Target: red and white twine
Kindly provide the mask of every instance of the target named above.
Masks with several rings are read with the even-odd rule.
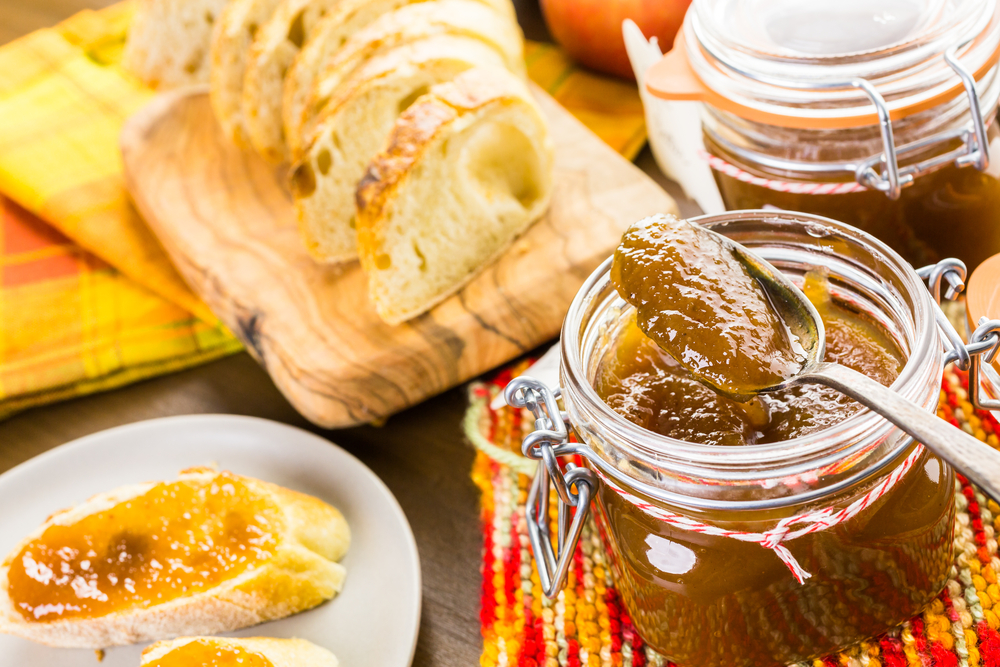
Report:
[[[699,150],[700,157],[707,161],[711,168],[737,180],[776,191],[797,194],[813,194],[822,195],[852,193],[864,191],[868,189],[863,185],[855,181],[849,182],[803,182],[795,183],[756,176],[704,150]]]
[[[595,468],[596,472],[609,488],[648,515],[679,529],[704,534],[732,538],[740,541],[757,543],[773,551],[786,565],[800,584],[812,576],[801,567],[784,543],[802,536],[825,530],[853,518],[888,492],[911,468],[924,449],[919,443],[906,459],[893,471],[863,496],[842,510],[834,511],[831,507],[781,519],[773,529],[760,533],[753,533],[729,530],[702,523],[681,515],[675,514],[641,499],[625,491],[599,470]],[[803,527],[792,529],[799,524]]]

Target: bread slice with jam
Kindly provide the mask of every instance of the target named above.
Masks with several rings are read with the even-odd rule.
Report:
[[[186,637],[177,639],[158,642],[144,649],[141,660],[141,667],[205,667],[210,665],[214,667],[338,667],[338,660],[332,653],[303,639],[280,639],[260,637],[246,638],[203,637]]]
[[[382,320],[397,325],[425,312],[460,289],[507,248],[519,234],[544,213],[551,195],[554,152],[545,121],[524,83],[506,70],[475,68],[434,87],[400,115],[385,148],[372,161],[357,188],[357,226],[360,260],[368,275],[370,295]]]
[[[346,570],[337,561],[347,552],[351,533],[340,511],[316,498],[248,477],[196,467],[181,473],[176,481],[132,485],[95,496],[79,506],[56,513],[12,550],[0,565],[0,631],[56,647],[100,648],[187,635],[202,635],[229,631],[297,613],[331,599],[341,590]]]

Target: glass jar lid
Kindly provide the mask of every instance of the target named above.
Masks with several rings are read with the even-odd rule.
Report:
[[[1000,6],[996,0],[739,0],[694,0],[673,50],[647,72],[646,84],[652,93],[663,98],[701,100],[745,118],[778,126],[818,129],[858,127],[879,124],[871,88],[881,97],[893,121],[946,103],[965,92],[958,66],[984,89],[995,75],[1000,48]]]

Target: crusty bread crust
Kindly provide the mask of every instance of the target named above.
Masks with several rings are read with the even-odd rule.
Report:
[[[311,40],[307,41],[294,60],[286,75],[283,89],[282,110],[282,121],[291,156],[296,156],[302,148],[298,132],[299,120],[315,80],[322,68],[344,44],[345,40],[380,16],[412,2],[425,0],[343,0],[318,23]]]
[[[400,111],[430,86],[452,79],[463,71],[478,66],[502,68],[504,64],[500,55],[488,45],[468,36],[438,35],[427,39],[402,45],[370,61],[342,85],[324,113],[313,140],[293,169],[292,194],[299,226],[308,249],[318,261],[331,262],[357,259],[357,239],[352,220],[355,216],[355,189],[368,163],[382,147]],[[299,170],[308,170],[314,177],[308,180],[313,190],[305,194],[299,191]]]
[[[225,135],[240,147],[249,147],[249,140],[242,112],[242,92],[248,52],[257,32],[271,16],[280,0],[232,0],[223,12],[213,34],[211,48],[210,100],[215,115]]]
[[[434,138],[445,131],[446,126],[458,118],[458,110],[429,93],[418,100],[400,116],[384,150],[373,159],[357,188],[359,255],[366,270],[374,270],[374,256],[381,243],[386,209],[396,189],[411,172],[414,165],[430,147]]]
[[[205,82],[209,80],[210,61],[208,53],[213,28],[229,0],[140,0],[136,5],[136,12],[130,25],[122,59],[123,66],[150,86],[166,88]]]
[[[274,164],[287,160],[288,155],[281,116],[281,101],[285,74],[304,44],[311,36],[321,18],[339,4],[340,0],[282,0],[271,17],[258,32],[248,53],[241,100],[242,112],[251,144],[260,155]]]
[[[400,324],[430,309],[455,293],[504,252],[519,234],[529,227],[547,207],[551,191],[552,145],[546,132],[542,131],[543,139],[537,148],[545,176],[539,194],[527,216],[514,231],[495,246],[491,253],[459,280],[432,298],[406,304],[395,298],[387,300],[376,287],[375,273],[385,268],[379,266],[379,254],[383,252],[395,213],[393,209],[409,179],[419,178],[423,160],[451,137],[477,123],[490,123],[492,114],[506,107],[522,107],[534,116],[533,123],[544,129],[544,120],[523,82],[503,70],[477,68],[466,71],[451,82],[436,85],[401,115],[384,149],[372,162],[357,188],[357,228],[360,260],[369,277],[371,297],[381,318],[391,325]],[[471,228],[468,233],[474,236],[478,231]]]
[[[318,24],[310,37],[296,57],[285,78],[282,103],[282,119],[290,154],[294,156],[302,150],[299,130],[302,116],[314,83],[325,67],[351,36],[368,26],[378,18],[403,6],[428,0],[341,0]],[[516,23],[513,5],[509,0],[478,0],[489,6]]]
[[[503,14],[476,0],[438,0],[404,6],[379,18],[352,36],[325,66],[309,92],[309,101],[303,106],[299,123],[286,126],[286,133],[292,146],[307,146],[313,138],[315,121],[320,118],[344,81],[372,58],[400,45],[440,34],[465,35],[479,39],[495,48],[503,57],[510,71],[520,75],[524,72],[523,49],[523,37],[518,26]]]
[[[176,639],[158,642],[146,648],[142,654],[141,666],[149,665],[174,650],[194,641],[203,640],[222,647],[241,647],[247,650],[261,654],[273,663],[274,667],[338,667],[338,660],[334,655],[325,649],[303,639],[280,639],[264,637],[244,638],[209,637],[185,637]]]
[[[460,115],[479,110],[490,104],[508,104],[526,100],[532,104],[529,93],[510,78],[486,74],[481,70],[471,70],[453,81],[435,86],[400,115],[384,150],[374,158],[357,188],[359,253],[366,268],[374,268],[374,254],[381,243],[386,219],[386,211],[396,191],[407,177],[411,175],[414,166],[425,152],[431,148],[435,137],[444,133],[448,125],[456,121]]]
[[[51,524],[68,525],[149,491],[156,483],[133,485],[95,496],[79,506],[56,513],[14,548],[0,566],[0,631],[51,646],[95,649],[185,635],[212,634],[234,630],[303,611],[333,597],[341,590],[346,570],[337,562],[346,552],[350,542],[350,529],[339,511],[316,498],[252,478],[240,477],[250,489],[273,502],[281,514],[282,523],[272,558],[260,565],[205,591],[141,609],[130,609],[96,617],[30,623],[16,610],[8,593],[8,574],[12,561],[29,542],[40,536]],[[208,468],[195,468],[181,473],[179,480],[206,481],[220,474]]]

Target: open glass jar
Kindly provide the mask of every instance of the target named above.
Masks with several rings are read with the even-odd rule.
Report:
[[[1000,85],[996,67],[1000,48],[1000,7],[995,0],[847,0],[836,2],[797,2],[793,0],[694,0],[673,50],[647,72],[646,84],[653,94],[666,99],[704,101],[702,124],[705,153],[727,209],[774,207],[818,214],[850,223],[882,239],[916,266],[955,256],[973,268],[1000,249],[1000,170],[989,166]]]
[[[562,389],[555,392],[531,377],[514,379],[505,392],[509,404],[533,410],[537,429],[524,439],[523,453],[541,462],[527,502],[529,531],[543,589],[550,597],[557,594],[592,498],[595,502],[597,523],[610,553],[616,581],[630,616],[645,641],[676,663],[694,667],[785,664],[825,654],[885,630],[916,613],[944,587],[950,567],[954,516],[954,474],[947,464],[873,412],[862,411],[818,433],[774,443],[731,447],[704,445],[667,438],[637,426],[604,404],[594,387],[595,373],[632,311],[609,282],[610,259],[593,273],[575,298],[562,327],[560,376]],[[951,343],[953,335],[919,274],[884,244],[851,226],[814,216],[782,212],[742,211],[694,220],[747,246],[801,284],[807,270],[826,267],[832,299],[877,323],[898,345],[907,360],[892,388],[928,411],[936,410],[944,364],[960,356]],[[926,271],[933,288],[964,278],[962,267],[947,263]],[[558,525],[549,526],[550,483],[559,499]],[[571,443],[567,423],[577,438]]]

